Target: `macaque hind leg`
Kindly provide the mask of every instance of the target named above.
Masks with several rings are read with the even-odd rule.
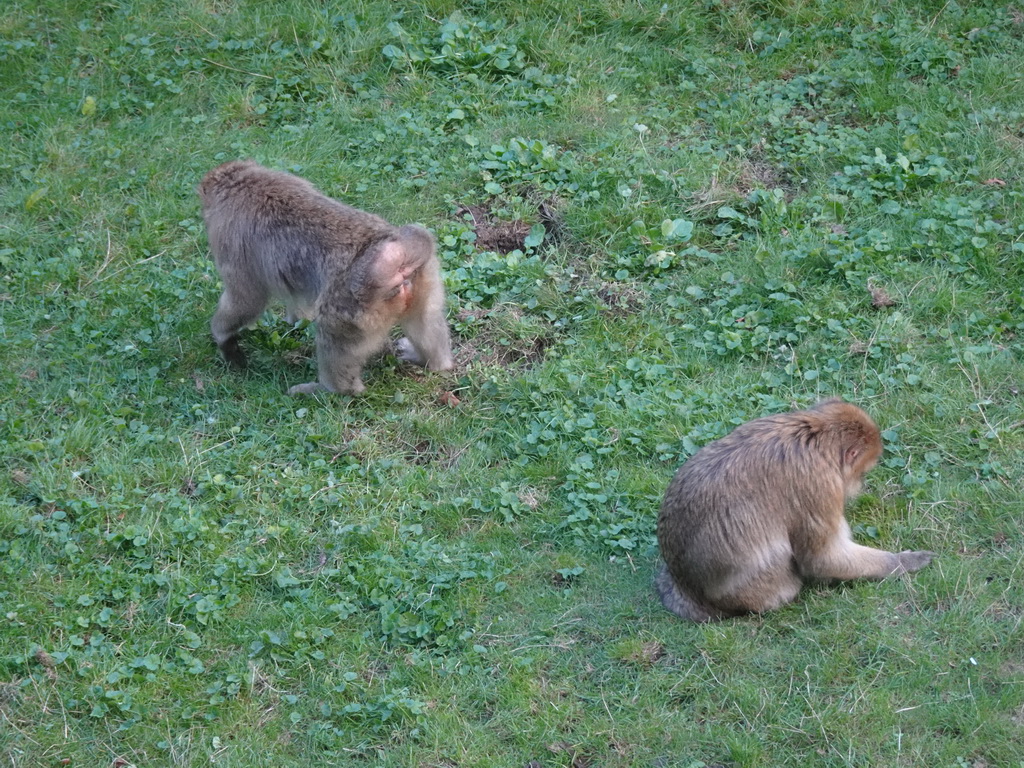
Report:
[[[758,557],[749,562],[735,565],[736,570],[720,583],[706,587],[707,598],[714,607],[727,615],[737,615],[750,612],[761,613],[778,608],[794,600],[802,587],[802,580],[793,567],[791,551],[786,543],[779,542],[774,546],[770,546]]]
[[[713,605],[726,615],[739,615],[743,613],[761,613],[776,609],[793,601],[802,587],[802,581],[789,570],[780,569],[769,573],[764,573],[741,585],[734,585],[728,593],[714,596]]]
[[[246,292],[230,289],[226,286],[219,300],[217,309],[211,321],[211,333],[226,362],[233,367],[242,368],[246,367],[246,358],[238,343],[238,335],[241,330],[257,319],[264,308],[268,298],[265,292],[253,291]]]

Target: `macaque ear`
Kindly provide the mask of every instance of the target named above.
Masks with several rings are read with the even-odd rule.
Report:
[[[386,240],[378,246],[377,252],[371,268],[370,282],[386,295],[399,288],[408,278],[407,272],[412,273],[405,264],[405,254],[401,243],[394,240]]]
[[[855,445],[853,446],[849,446],[844,449],[843,456],[844,465],[848,467],[854,467],[863,454],[863,449],[860,447]]]
[[[882,453],[882,444],[880,434],[874,424],[864,416],[865,421],[861,424],[849,423],[844,426],[841,437],[841,459],[845,467],[856,470],[860,473],[865,472],[872,467]]]

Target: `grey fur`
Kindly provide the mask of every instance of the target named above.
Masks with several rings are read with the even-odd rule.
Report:
[[[285,301],[289,320],[304,317],[317,323],[318,381],[292,386],[290,394],[307,393],[320,388],[357,395],[365,390],[360,373],[367,359],[385,344],[391,328],[400,323],[407,336],[399,342],[399,357],[432,370],[450,370],[453,366],[449,332],[444,313],[444,295],[433,235],[415,225],[395,227],[379,216],[353,208],[323,195],[308,181],[287,173],[272,171],[250,161],[230,161],[208,172],[198,187],[213,258],[225,286],[210,329],[227,363],[241,368],[247,362],[238,342],[239,331],[255,320],[273,297]]]

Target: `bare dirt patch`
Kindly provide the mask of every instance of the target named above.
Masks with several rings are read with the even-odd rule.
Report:
[[[503,254],[526,248],[525,241],[531,230],[531,223],[523,219],[516,219],[509,221],[500,219],[491,208],[484,205],[460,205],[455,212],[459,218],[469,223],[476,236],[476,248],[481,251],[491,251]],[[560,211],[562,207],[562,201],[553,196],[542,197],[538,194],[530,194],[529,197],[536,205],[536,220],[544,226],[547,243],[556,242],[564,237],[565,230]]]
[[[463,368],[472,365],[527,369],[542,359],[545,351],[555,341],[547,324],[526,315],[518,307],[511,305],[500,305],[488,310],[461,311],[458,318],[464,322],[470,319],[481,321],[474,326],[475,334],[458,342],[455,353],[458,368]]]
[[[476,245],[478,250],[495,252],[505,254],[517,249],[521,250],[525,248],[524,242],[530,231],[530,224],[520,219],[509,221],[500,221],[493,218],[491,212],[483,206],[471,205],[460,206],[457,212],[459,217],[469,222],[476,236]]]

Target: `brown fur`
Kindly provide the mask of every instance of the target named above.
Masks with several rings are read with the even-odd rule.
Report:
[[[809,410],[765,417],[743,424],[730,434],[703,447],[680,468],[670,484],[661,508],[657,533],[664,564],[654,580],[664,606],[681,617],[700,622],[774,609],[793,600],[806,580],[880,579],[917,570],[930,563],[934,553],[921,551],[889,552],[854,544],[844,513],[844,504],[859,492],[863,475],[877,463],[883,448],[879,429],[864,411],[838,399],[823,401]]]
[[[392,326],[400,323],[407,336],[398,342],[399,357],[435,371],[453,368],[449,333],[444,314],[444,295],[433,235],[419,226],[395,227],[380,217],[351,207],[323,195],[308,181],[287,173],[271,171],[251,161],[230,161],[208,172],[198,187],[211,250],[225,288],[210,327],[226,362],[240,368],[247,362],[238,342],[239,331],[256,319],[272,297],[286,301],[289,319],[303,317],[316,321],[319,381],[293,386],[288,393],[310,392],[320,388],[357,395],[365,390],[360,373],[367,359],[384,345]]]

